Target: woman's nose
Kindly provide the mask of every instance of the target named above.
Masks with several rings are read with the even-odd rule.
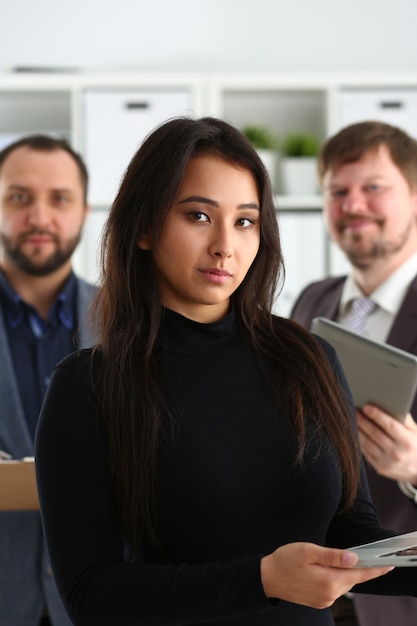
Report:
[[[226,229],[221,229],[216,232],[210,245],[210,253],[217,257],[223,258],[227,258],[231,256],[233,247],[232,244],[232,238]]]

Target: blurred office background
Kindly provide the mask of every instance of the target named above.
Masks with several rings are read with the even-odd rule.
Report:
[[[91,202],[93,211],[80,248],[75,259],[76,270],[93,281],[97,278],[96,256],[102,224],[126,164],[145,133],[164,118],[183,113],[220,115],[240,127],[249,123],[266,124],[281,141],[288,131],[314,132],[319,142],[344,124],[363,118],[378,117],[402,126],[417,136],[417,2],[413,0],[316,0],[174,0],[105,0],[75,0],[65,6],[52,0],[4,1],[0,10],[2,33],[0,40],[0,146],[25,132],[40,131],[65,134],[85,156],[91,173]],[[286,315],[295,296],[307,281],[344,270],[344,261],[327,239],[322,222],[318,189],[289,193],[278,172],[276,183],[278,217],[282,231],[288,281],[275,309]]]

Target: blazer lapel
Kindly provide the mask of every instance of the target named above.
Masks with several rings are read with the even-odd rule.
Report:
[[[2,365],[2,370],[0,378],[0,447],[17,458],[25,456],[29,456],[33,454],[33,443],[26,422],[19,394],[17,383],[14,372],[14,368],[10,352],[6,330],[4,324],[3,316],[0,310],[0,361]]]
[[[387,338],[387,343],[391,344],[405,351],[417,354],[417,277],[415,277],[410,286]]]
[[[342,285],[336,299],[328,300],[330,301],[325,300],[323,304],[324,312],[322,316],[327,318],[331,320],[336,320],[338,315],[340,301],[343,285]]]
[[[25,418],[20,398],[11,355],[3,316],[0,309],[0,361],[1,365],[0,386],[0,447],[17,458],[33,455],[33,442]],[[86,320],[88,307],[94,294],[95,288],[79,279],[78,292],[78,315],[80,320]],[[91,333],[88,332],[88,323],[81,323],[79,340],[81,347],[89,347],[92,343]]]
[[[77,317],[78,315],[79,324],[77,334],[77,349],[86,348],[92,346],[95,342],[94,330],[91,327],[89,314],[89,310],[96,292],[96,288],[83,280],[78,278]]]

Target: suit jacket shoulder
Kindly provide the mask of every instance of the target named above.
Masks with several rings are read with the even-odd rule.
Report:
[[[411,283],[409,287],[387,338],[387,342],[399,348],[417,355],[417,275]]]
[[[337,317],[341,295],[346,278],[345,275],[340,277],[332,277],[309,284],[301,293],[298,297],[294,305],[290,315],[291,319],[299,323],[308,330],[314,317],[322,316],[333,320]]]
[[[77,286],[77,306],[78,328],[76,335],[76,348],[87,348],[94,344],[96,338],[96,334],[93,322],[90,316],[90,309],[95,296],[97,292],[97,287],[76,276]]]

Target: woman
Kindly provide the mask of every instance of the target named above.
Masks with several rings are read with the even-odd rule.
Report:
[[[353,569],[357,556],[342,548],[392,535],[381,528],[372,505],[360,461],[348,389],[332,350],[290,321],[271,316],[271,307],[278,279],[284,271],[270,181],[256,152],[239,132],[219,119],[173,119],[151,133],[130,163],[108,219],[103,239],[102,286],[97,304],[100,322],[97,347],[68,357],[55,369],[41,415],[36,440],[38,484],[45,531],[56,581],[72,621],[77,625],[192,624],[326,626],[333,623],[329,606],[338,597],[359,583],[366,592],[416,594],[417,577],[383,568]]]

